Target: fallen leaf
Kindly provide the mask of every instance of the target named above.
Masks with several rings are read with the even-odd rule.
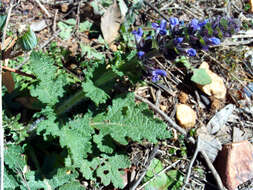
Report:
[[[249,0],[250,6],[251,7],[250,12],[253,12],[253,0]]]
[[[116,0],[114,0],[114,3],[108,8],[104,14],[101,19],[101,25],[100,25],[103,36],[106,42],[109,43],[113,42],[117,37],[119,33],[118,31],[120,27],[121,21],[123,20],[120,9],[118,5]]]
[[[15,83],[11,74],[11,72],[7,71],[5,72],[3,72],[3,77],[2,75],[3,79],[3,85],[5,85],[7,89],[8,93],[10,93],[14,90],[15,86]]]

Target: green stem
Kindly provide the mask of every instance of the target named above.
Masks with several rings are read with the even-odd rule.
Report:
[[[56,113],[57,115],[61,115],[69,110],[74,106],[88,97],[85,96],[85,94],[82,89],[80,89],[73,95],[69,97],[69,98],[56,108]],[[118,76],[113,70],[108,70],[102,74],[94,83],[94,85],[100,88],[106,87],[106,84],[110,83],[113,80]],[[131,60],[127,60],[127,62],[119,66],[118,70],[122,72],[136,71],[136,67],[138,60],[136,56],[134,56],[129,59]],[[152,52],[155,53],[157,52]]]

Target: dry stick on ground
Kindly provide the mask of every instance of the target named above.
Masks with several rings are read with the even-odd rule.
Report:
[[[43,11],[48,17],[51,17],[50,13],[49,13],[45,7],[43,6],[39,0],[35,0],[36,2]]]
[[[36,78],[34,75],[23,72],[16,69],[11,68],[6,66],[2,66],[2,69],[8,71],[16,73],[21,75],[24,76],[30,77],[34,79]]]
[[[195,161],[198,154],[200,150],[199,143],[199,137],[198,139],[197,146],[196,146],[194,154],[190,162],[188,169],[187,174],[185,178],[184,185],[182,188],[182,190],[184,190],[184,189],[188,184],[190,176],[194,161]]]
[[[140,96],[135,94],[135,98],[143,102],[148,104],[155,112],[160,114],[172,127],[185,136],[187,136],[187,132],[182,128],[179,126],[169,117],[161,110],[158,108],[153,104],[149,101],[145,99]],[[205,151],[201,150],[200,152],[204,158],[215,179],[220,190],[224,190],[224,186],[223,185],[220,177],[218,173],[214,167],[208,156]],[[194,144],[196,143],[195,139],[192,137],[188,137],[188,140]]]
[[[0,98],[0,190],[4,190],[4,185],[3,181],[4,175],[4,131],[2,123],[2,98]],[[10,18],[12,10],[14,6],[14,0],[11,0],[6,21],[3,32],[2,40],[1,53],[3,56],[3,52],[5,48],[5,40],[6,36],[7,28]],[[3,62],[1,59],[0,64],[0,93],[2,96],[2,68]]]
[[[141,174],[139,178],[132,183],[129,189],[131,190],[135,190],[137,187],[141,182],[144,177],[145,176],[148,169],[151,164],[151,162],[154,158],[158,151],[158,145],[156,145],[153,149],[147,161],[147,165],[146,163],[145,169]]]
[[[145,0],[144,1],[144,3],[154,10],[156,12],[167,21],[169,22],[169,19],[155,7],[147,1]]]

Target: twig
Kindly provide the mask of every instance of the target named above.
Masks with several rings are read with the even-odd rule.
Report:
[[[158,108],[153,104],[149,101],[136,94],[135,93],[135,98],[143,102],[148,104],[153,110],[161,115],[170,125],[185,136],[187,136],[187,134],[186,130],[185,130],[179,126],[170,118],[161,110]],[[192,143],[195,143],[195,138],[194,140],[191,136],[189,139]]]
[[[156,101],[155,106],[159,107],[160,103],[161,90],[159,89],[158,88],[156,95]]]
[[[16,69],[11,68],[6,66],[2,66],[2,69],[8,71],[16,73],[21,75],[24,76],[30,77],[34,79],[36,78],[34,75],[23,72]]]
[[[168,22],[169,22],[169,19],[155,7],[147,1],[145,0],[144,1],[144,3],[147,5],[156,12]]]
[[[194,161],[195,161],[198,154],[200,150],[199,143],[199,137],[198,140],[196,148],[193,156],[189,165],[189,166],[186,177],[185,178],[184,185],[182,189],[183,190],[188,183],[189,181],[190,176]]]
[[[39,6],[49,18],[50,17],[52,16],[50,14],[45,7],[43,6],[39,0],[35,0],[36,2]]]
[[[0,98],[0,190],[4,190],[4,184],[3,182],[4,178],[4,132],[2,120],[2,98]],[[3,32],[2,40],[1,53],[3,56],[3,52],[5,48],[5,40],[6,36],[7,28],[9,22],[12,9],[14,6],[13,0],[10,2],[10,6],[9,8],[7,17]],[[2,69],[3,61],[0,61],[0,93],[2,96]]]
[[[186,130],[185,130],[179,126],[169,117],[161,110],[158,108],[153,104],[149,101],[145,99],[140,96],[135,94],[135,98],[143,102],[148,104],[153,110],[161,115],[171,126],[185,136],[187,136],[187,134]],[[215,179],[220,190],[224,190],[224,186],[223,185],[220,177],[213,165],[205,151],[201,150],[200,152],[201,154],[204,158]],[[194,138],[192,137],[188,137],[188,139],[191,143],[195,144],[196,142]]]
[[[150,180],[145,183],[140,187],[136,190],[140,190],[143,189],[146,185],[152,181],[157,177],[168,170],[176,166],[181,160],[177,160],[177,161],[170,165],[165,168],[153,176]]]
[[[55,11],[53,23],[53,31],[55,34],[56,30],[56,23],[58,11],[58,9],[55,10]]]
[[[7,31],[7,27],[9,22],[12,10],[14,6],[13,2],[15,1],[12,0],[10,4],[10,6],[8,12],[6,21],[5,26],[3,30],[2,40],[1,51],[2,53],[5,48],[5,40]]]
[[[77,9],[76,22],[76,31],[78,31],[80,23],[80,12],[81,2],[79,2],[78,5]]]
[[[146,174],[147,171],[151,163],[151,162],[154,158],[158,151],[158,145],[156,145],[153,149],[150,155],[146,165],[145,170],[141,173],[140,177],[136,180],[135,181],[131,186],[129,189],[131,190],[135,190],[137,187],[139,185]]]

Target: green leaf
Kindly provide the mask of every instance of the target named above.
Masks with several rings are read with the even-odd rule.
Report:
[[[102,103],[105,103],[106,101],[109,97],[110,96],[101,89],[95,86],[91,80],[87,80],[87,81],[82,83],[83,92],[87,93],[85,95],[85,96],[90,98],[96,105],[98,105]]]
[[[224,28],[226,31],[228,27],[228,23],[227,19],[223,18],[221,18],[220,23],[220,25],[224,27]]]
[[[187,69],[191,69],[192,68],[191,64],[187,58],[186,56],[181,56],[174,61],[177,63],[182,63]]]
[[[100,163],[97,170],[96,171],[97,176],[101,178],[101,182],[106,186],[112,183],[115,188],[123,188],[123,186],[124,186],[122,177],[121,177],[123,173],[118,170],[120,169],[124,169],[130,166],[130,161],[129,161],[127,156],[121,155],[116,155],[114,156],[104,156],[104,158],[100,159]]]
[[[98,115],[91,121],[91,126],[99,130],[99,134],[94,135],[97,136],[101,136],[95,138],[99,139],[103,139],[102,136],[110,135],[113,139],[119,143],[124,145],[128,144],[128,138],[139,142],[145,139],[151,142],[156,143],[158,139],[164,139],[170,137],[170,135],[166,128],[167,128],[166,124],[159,119],[155,119],[152,112],[148,108],[146,104],[140,104],[136,105],[134,101],[134,95],[130,93],[125,97],[120,97],[113,100],[112,106],[108,107],[108,111],[104,113]],[[101,142],[100,147],[103,145],[107,147],[108,146]]]
[[[77,178],[78,177],[78,173],[76,171],[72,171],[72,169],[70,168],[60,168],[56,171],[58,172],[53,176],[53,178],[48,181],[48,183],[51,187],[52,189],[56,189],[61,186],[62,189],[64,185],[64,184],[69,185],[69,183],[74,181],[76,177]],[[80,184],[79,185],[80,187]]]
[[[76,22],[76,20],[74,19],[70,19],[63,21],[69,25],[75,26]]]
[[[91,136],[94,132],[94,131],[89,125],[89,120],[88,116],[84,116],[83,118],[77,118],[69,122],[61,128],[61,129],[58,133],[60,139],[60,143],[62,147],[66,147],[69,149],[70,153],[71,154],[74,161],[74,165],[80,166],[81,165],[84,158],[86,158],[88,153],[91,152]]]
[[[4,28],[6,21],[7,15],[0,15],[0,29],[2,32],[3,27]]]
[[[92,25],[93,24],[88,21],[86,21],[81,23],[80,22],[79,28],[80,32],[82,32],[90,30],[90,29]]]
[[[113,2],[112,0],[93,0],[90,4],[93,8],[94,13],[98,15],[102,15],[105,11],[105,8],[110,6]]]
[[[183,187],[184,181],[184,177],[179,171],[175,170],[169,170],[171,171],[167,172],[167,174],[169,181],[169,188],[167,189],[176,190],[181,189],[182,185]]]
[[[31,189],[47,189],[47,185],[42,181],[36,179],[38,178],[34,176],[36,176],[34,171],[27,171],[29,172],[25,173],[25,177],[26,181],[22,180],[21,179],[22,186],[19,188],[22,190],[27,190],[27,186]]]
[[[21,46],[24,50],[29,51],[33,49],[37,44],[37,39],[35,34],[31,29],[30,27],[28,30],[29,31],[27,31],[20,37],[19,42]]]
[[[162,173],[153,180],[147,185],[145,186],[145,190],[167,190],[170,184],[170,181],[168,177],[165,173]],[[151,164],[148,170],[144,179],[145,182],[150,180],[155,175],[162,171],[164,168],[162,164],[157,158],[153,159]]]
[[[211,36],[213,35],[213,29],[211,25],[211,23],[206,23],[205,27],[208,31],[208,35]]]
[[[203,68],[199,68],[201,69],[193,69],[193,76],[191,77],[191,81],[195,82],[196,84],[205,85],[210,84],[212,81],[210,77],[207,73],[205,69]]]
[[[69,183],[64,185],[59,188],[59,190],[84,190],[86,189],[82,186],[81,186],[79,182],[73,181],[75,182],[69,182]]]
[[[20,155],[23,153],[23,149],[20,146],[12,144],[8,144],[10,145],[7,145],[4,151],[4,155],[5,159],[4,160],[5,164],[9,166],[9,168],[14,169],[24,170],[23,169],[25,165],[26,165],[24,156]]]
[[[18,182],[17,181],[14,177],[15,176],[11,175],[9,171],[5,168],[4,169],[4,188],[5,190],[7,189],[12,190],[19,186]]]
[[[92,48],[89,46],[82,43],[80,43],[81,51],[82,56],[86,54],[86,56],[88,59],[92,59],[101,60],[105,58],[105,55],[97,51],[96,49]]]
[[[57,74],[57,67],[52,64],[54,64],[53,60],[49,58],[49,57],[42,53],[37,52],[33,52],[31,55],[30,60],[31,64],[30,65],[32,70],[35,75],[39,79],[39,83],[36,83],[32,86],[30,91],[32,96],[38,97],[38,98],[42,103],[46,103],[50,105],[54,105],[59,101],[58,98],[63,96],[64,92],[63,86],[64,87],[67,83],[66,77],[63,73],[59,76],[55,75]]]
[[[64,40],[68,40],[71,36],[72,31],[73,27],[73,26],[66,24],[62,22],[58,22],[58,24],[57,24],[59,28],[61,31],[59,34],[60,37]]]
[[[120,9],[121,15],[121,16],[125,17],[126,14],[128,10],[128,8],[124,1],[125,0],[118,0],[118,4]]]

